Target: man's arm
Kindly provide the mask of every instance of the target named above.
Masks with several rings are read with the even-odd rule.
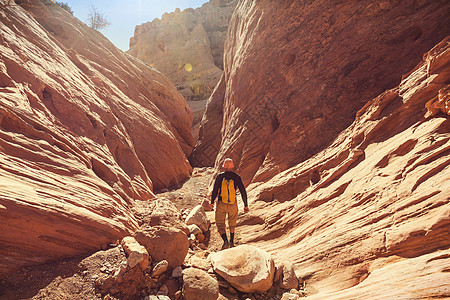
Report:
[[[214,187],[212,193],[211,200],[211,204],[214,204],[215,198],[217,197],[220,185],[221,181],[220,183],[219,177],[221,176],[218,175],[215,180]]]
[[[247,199],[247,195],[246,190],[241,178],[239,176],[237,181],[237,185],[241,194],[242,199],[244,203],[244,207],[248,207]]]

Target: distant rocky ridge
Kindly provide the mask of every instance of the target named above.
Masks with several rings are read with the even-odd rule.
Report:
[[[1,2],[0,21],[0,276],[24,266],[96,250],[135,230],[138,224],[131,210],[134,200],[147,200],[154,197],[153,190],[176,185],[189,176],[192,170],[187,158],[195,144],[191,134],[192,114],[184,99],[169,80],[157,70],[147,66],[137,59],[120,51],[98,32],[91,29],[51,1],[32,1]]]
[[[130,49],[128,53],[142,60],[147,63],[155,66],[172,81],[183,96],[188,100],[198,100],[208,98],[220,78],[223,68],[223,50],[230,18],[238,1],[234,0],[212,0],[195,9],[177,10],[171,13],[165,13],[160,20],[156,19],[151,22],[136,26],[134,37],[130,38]]]

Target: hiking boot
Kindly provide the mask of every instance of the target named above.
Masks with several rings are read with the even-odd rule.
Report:
[[[228,241],[225,241],[223,244],[222,249],[220,250],[224,250],[230,248],[230,245]]]
[[[229,244],[230,249],[231,248],[236,246],[235,245],[233,241],[232,240]]]

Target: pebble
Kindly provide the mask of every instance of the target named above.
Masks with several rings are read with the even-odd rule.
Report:
[[[182,276],[182,268],[180,267],[175,267],[172,272],[172,277],[174,278],[178,278]]]
[[[154,266],[156,267],[153,268],[151,276],[154,277],[154,276],[158,276],[162,274],[166,271],[168,267],[168,263],[167,260],[163,260],[161,261]]]
[[[167,296],[169,292],[168,287],[166,285],[162,285],[157,294],[158,295],[160,295]]]
[[[106,273],[108,269],[106,266],[103,266],[100,270],[101,272]]]

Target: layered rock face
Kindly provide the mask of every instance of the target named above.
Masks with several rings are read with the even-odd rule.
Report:
[[[252,216],[243,217],[238,224],[239,233],[245,243],[254,243],[273,254],[276,260],[293,262],[296,271],[307,283],[308,299],[370,299],[393,298],[412,299],[441,298],[449,295],[450,235],[450,92],[450,38],[448,37],[423,56],[423,61],[402,80],[399,86],[386,91],[366,104],[357,114],[355,122],[338,136],[331,146],[309,159],[279,174],[263,184],[251,184],[249,194]]]
[[[151,22],[136,26],[134,37],[131,38],[129,54],[139,58],[149,64],[153,64],[173,81],[179,91],[187,100],[202,99],[208,98],[221,75],[223,67],[223,50],[229,21],[236,5],[237,0],[212,0],[200,7],[195,9],[187,9],[181,12],[178,8],[175,12],[163,14],[161,20],[156,19]]]
[[[449,33],[449,3],[440,1],[386,1],[380,2],[360,1],[332,3],[325,1],[249,1],[240,1],[230,22],[228,37],[225,47],[224,68],[224,78],[211,98],[210,102],[203,119],[198,143],[192,154],[191,163],[195,165],[218,165],[227,157],[233,158],[245,183],[264,181],[321,151],[333,141],[341,131],[351,124],[357,111],[371,99],[384,91],[397,85],[402,75],[410,70],[426,51],[430,49]]]
[[[169,80],[158,71],[145,65],[140,61],[120,51],[98,32],[94,31],[50,1],[22,1],[20,6],[3,0],[0,12],[0,220],[0,274],[4,275],[22,266],[99,249],[100,245],[114,241],[137,228],[137,221],[130,212],[134,199],[146,200],[153,197],[153,190],[176,184],[191,174],[191,168],[186,157],[191,152],[194,143],[191,133],[192,114],[184,99]]]

